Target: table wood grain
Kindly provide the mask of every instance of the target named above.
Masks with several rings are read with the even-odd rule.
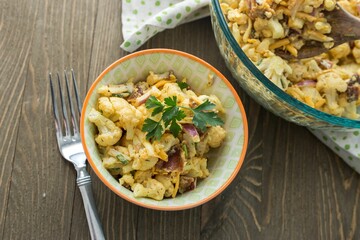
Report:
[[[107,239],[312,239],[360,239],[360,176],[349,167],[335,154],[314,137],[307,129],[285,121],[266,111],[241,90],[227,69],[215,42],[209,17],[159,33],[140,49],[163,47],[182,50],[204,59],[221,71],[234,84],[244,104],[249,123],[249,146],[242,169],[231,185],[215,199],[201,206],[184,211],[168,212],[149,210],[126,202],[109,190],[89,168],[93,181],[94,195]],[[75,182],[75,172],[72,165],[62,160],[57,147],[51,109],[50,96],[47,73],[73,68],[76,72],[82,99],[90,85],[106,66],[127,54],[119,47],[122,42],[121,25],[121,2],[113,0],[44,1],[40,0],[0,0],[0,209],[0,239],[90,239],[89,233],[80,193]]]

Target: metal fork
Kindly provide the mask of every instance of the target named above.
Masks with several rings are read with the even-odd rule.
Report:
[[[71,69],[73,88],[76,100],[76,107],[72,100],[70,92],[69,83],[66,70],[64,74],[66,89],[66,94],[62,90],[61,83],[59,74],[57,72],[58,94],[55,93],[53,81],[51,72],[49,76],[52,103],[55,121],[56,135],[59,149],[63,158],[74,164],[77,174],[77,179],[76,181],[82,196],[91,238],[98,240],[105,239],[99,216],[96,207],[91,186],[91,179],[89,174],[86,169],[86,157],[81,142],[79,127],[79,121],[81,110],[80,101],[74,71]],[[61,111],[58,110],[59,106],[60,104]],[[68,110],[71,116],[69,119]],[[57,102],[57,97],[61,102]]]

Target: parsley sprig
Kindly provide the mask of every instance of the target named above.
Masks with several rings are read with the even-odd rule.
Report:
[[[182,109],[187,109],[193,112],[193,118],[192,120],[194,125],[204,133],[207,125],[215,126],[225,124],[222,120],[216,113],[212,111],[216,105],[207,100],[200,105],[195,108],[190,108],[177,105],[177,96],[169,97],[164,99],[164,103],[161,103],[156,97],[152,96],[146,101],[145,105],[147,109],[153,109],[151,116],[155,116],[162,113],[161,118],[158,122],[150,118],[147,118],[144,123],[142,130],[143,132],[147,132],[146,138],[149,139],[155,138],[155,139],[159,140],[167,127],[169,127],[170,132],[176,137],[177,137],[181,130],[181,126],[177,123],[181,120],[186,117],[185,113]]]

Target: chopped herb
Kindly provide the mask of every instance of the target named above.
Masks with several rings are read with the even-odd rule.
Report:
[[[183,112],[185,111],[180,110],[178,106],[176,105],[177,103],[177,98],[175,95],[173,98],[169,97],[170,98],[165,98],[164,101],[167,106],[164,110],[163,112],[162,119],[164,122],[166,128],[171,123],[172,125],[175,124],[177,125],[176,120],[178,120],[178,121],[184,118],[187,115]]]
[[[150,140],[148,139],[154,138],[158,140],[160,139],[162,135],[164,130],[160,122],[161,121],[157,122],[149,118],[146,118],[143,126],[142,129],[143,132],[147,132],[146,139]]]
[[[216,105],[207,100],[203,103],[197,107],[193,109],[187,107],[177,106],[177,96],[169,97],[164,99],[164,104],[157,99],[152,95],[145,103],[146,108],[150,109],[153,108],[152,117],[162,112],[161,118],[158,122],[149,118],[146,119],[143,126],[142,131],[147,133],[146,137],[148,140],[152,138],[159,140],[167,127],[169,127],[170,132],[176,137],[177,137],[181,130],[181,126],[176,122],[181,120],[186,117],[185,113],[181,108],[190,110],[194,113],[193,120],[194,125],[202,131],[205,132],[207,125],[215,126],[225,124],[222,120],[216,113],[212,111]]]
[[[116,157],[121,163],[125,165],[129,163],[129,161],[123,154],[120,154],[116,155]]]
[[[162,110],[163,112],[164,107],[160,101],[153,96],[150,96],[147,100],[145,104],[145,105],[147,109],[154,108],[152,114],[152,116],[154,116],[161,112]]]
[[[115,93],[110,96],[115,97],[123,98],[128,97],[130,95],[129,92],[124,92],[122,93]]]
[[[198,128],[203,132],[205,132],[206,128],[206,124],[207,125],[215,126],[225,124],[222,120],[215,112],[211,111],[215,106],[216,105],[210,102],[211,101],[206,100],[206,101],[194,109],[193,110],[194,114],[193,121],[194,125]]]
[[[189,154],[188,153],[188,149],[186,144],[182,144],[182,148],[184,152],[185,158],[188,158]]]
[[[190,86],[185,82],[177,82],[177,83],[181,90],[186,89]]]
[[[112,97],[116,97],[123,98],[125,97],[121,94],[112,94]]]

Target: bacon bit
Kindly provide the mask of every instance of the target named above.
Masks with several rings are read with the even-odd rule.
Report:
[[[347,91],[346,89],[347,98],[347,102],[351,102],[356,101],[359,99],[359,87],[353,86],[348,86]]]
[[[143,95],[144,93],[145,88],[144,90],[143,87],[139,86],[136,86],[134,90],[130,95],[127,100],[130,101],[135,101],[135,99]]]
[[[352,50],[355,46],[355,41],[350,41],[349,44],[349,45]]]
[[[360,85],[360,75],[358,74],[354,74],[348,81],[348,86],[352,86],[357,83],[359,83]]]
[[[360,75],[358,74],[354,74],[347,83],[348,85],[346,92],[347,96],[347,101],[350,102],[356,101],[359,99],[360,93]]]
[[[182,171],[183,167],[183,161],[181,157],[180,151],[180,147],[178,145],[174,145],[168,152],[168,161],[166,162],[161,160],[156,163],[155,168],[160,170],[164,170],[168,172],[175,171]]]
[[[180,193],[184,193],[185,192],[190,191],[196,188],[196,181],[198,179],[191,177],[185,176],[181,176],[180,178],[179,191]]]

